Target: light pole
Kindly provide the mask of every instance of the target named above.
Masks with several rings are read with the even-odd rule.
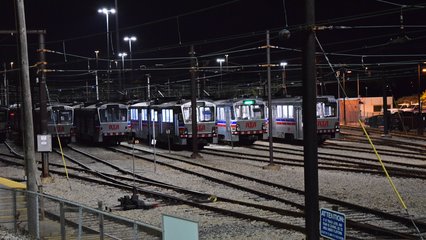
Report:
[[[125,36],[124,39],[124,41],[128,42],[129,48],[130,67],[131,71],[130,76],[131,74],[130,79],[132,82],[133,78],[133,73],[132,56],[132,42],[134,42],[138,39],[134,36]],[[124,85],[125,85],[123,80],[123,88],[124,90]]]
[[[124,53],[119,53],[118,56],[121,57],[122,63],[122,69],[124,73],[124,59],[127,55],[127,53],[123,52]]]
[[[216,61],[219,63],[220,67],[220,73],[221,77],[218,89],[219,95],[220,98],[220,94],[222,91],[222,78],[223,80],[222,67],[224,61],[225,63],[225,59],[221,58],[217,58]]]
[[[282,85],[284,93],[284,95],[287,95],[287,90],[285,81],[286,76],[285,67],[289,64],[286,62],[281,62],[280,65],[283,69],[282,74]]]
[[[99,90],[98,85],[99,87],[98,80],[98,58],[99,60],[98,56],[99,52],[98,50],[95,51],[96,59],[96,64],[95,79],[96,95],[96,100],[99,101]]]
[[[110,60],[110,56],[109,47],[110,49],[109,42],[110,35],[109,32],[109,14],[115,14],[116,10],[112,8],[113,9],[101,8],[103,9],[98,9],[98,13],[100,13],[105,14],[106,18],[106,26],[107,38],[106,36],[107,42],[107,59],[108,63],[107,76],[107,99],[109,102],[110,86],[110,75],[109,77],[111,67]]]

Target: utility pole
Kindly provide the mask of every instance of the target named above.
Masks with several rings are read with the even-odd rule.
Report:
[[[39,33],[39,50],[38,48],[39,55],[39,73],[40,79],[39,86],[40,108],[40,134],[46,135],[48,130],[47,117],[47,104],[46,81],[46,74],[45,70],[47,62],[45,56],[46,49],[45,48],[45,40],[44,33]],[[49,178],[49,157],[48,152],[41,152],[42,162],[42,173],[41,175],[42,179]]]
[[[31,92],[30,85],[29,66],[28,55],[27,36],[25,16],[24,0],[16,0],[17,18],[17,27],[19,43],[20,69],[21,72],[22,86],[23,118],[26,124],[23,132],[24,138],[24,161],[26,162],[27,170],[27,190],[31,193],[37,192],[37,184],[36,175],[37,169],[35,156],[34,139],[33,119],[32,112]],[[38,228],[38,215],[37,196],[33,194],[29,194],[28,200],[28,230],[30,235],[34,238],[39,239]]]
[[[305,0],[305,24],[303,53],[302,69],[303,89],[303,128],[304,150],[304,172],[305,194],[305,213],[306,240],[319,240],[319,206],[318,171],[318,141],[317,130],[316,107],[316,77],[315,54],[315,37],[314,33],[315,19],[315,0]]]
[[[346,82],[346,69],[342,69],[341,76],[342,74],[343,90],[343,94],[344,92],[343,99],[343,111],[344,119],[343,117],[344,121],[344,125],[346,125],[347,121],[346,116],[346,87],[345,88]]]
[[[266,41],[267,61],[267,83],[268,109],[268,123],[269,127],[268,132],[269,130],[269,165],[265,168],[274,168],[276,169],[280,167],[275,165],[273,162],[273,144],[272,123],[272,110],[271,83],[271,72],[270,53],[270,49],[271,47],[270,42],[270,38],[269,29],[266,33]]]
[[[387,82],[383,75],[383,109],[384,127],[384,136],[387,136],[389,133],[389,123],[390,125],[389,118],[390,120],[387,106]]]
[[[4,72],[4,77],[3,81],[4,89],[3,88],[4,94],[4,106],[8,106],[8,93],[7,89],[8,91],[7,76],[7,67],[6,63],[3,64]]]
[[[190,48],[191,64],[191,68],[190,72],[191,76],[191,99],[192,121],[192,144],[193,152],[191,156],[191,158],[195,159],[198,158],[202,158],[198,151],[198,145],[197,112],[197,102],[196,97],[197,93],[196,89],[197,71],[198,64],[197,63],[195,56],[194,46],[192,44]]]
[[[418,106],[419,110],[418,117],[418,127],[417,131],[418,135],[423,135],[424,131],[423,125],[422,107],[421,94],[422,91],[421,86],[421,73],[422,71],[421,64],[418,64],[418,104],[419,102]]]

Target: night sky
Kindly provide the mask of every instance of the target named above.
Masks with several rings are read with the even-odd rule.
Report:
[[[122,40],[124,36],[133,35],[138,38],[132,45],[133,69],[149,69],[145,71],[133,71],[135,82],[144,80],[146,74],[150,74],[155,82],[159,84],[169,81],[178,86],[190,79],[188,54],[190,46],[193,45],[204,75],[215,75],[218,71],[217,58],[229,57],[228,67],[236,72],[228,71],[226,77],[229,86],[254,85],[265,81],[267,71],[257,66],[266,63],[266,52],[257,48],[265,44],[266,29],[270,31],[271,44],[280,48],[271,50],[271,62],[278,65],[282,61],[287,61],[286,76],[294,95],[300,94],[301,70],[301,55],[303,36],[304,1],[292,0],[279,0],[257,1],[250,0],[182,1],[142,1],[118,0],[119,46],[116,41],[116,15],[110,15],[111,49],[110,57],[120,63],[117,48],[128,53],[128,44]],[[381,96],[381,87],[385,78],[396,98],[417,92],[417,63],[426,61],[426,19],[426,1],[338,0],[316,1],[316,25],[333,26],[333,30],[317,30],[317,37],[335,70],[351,70],[352,74],[347,74],[347,97],[356,97],[356,78],[360,79],[360,94],[365,95],[368,86],[368,95]],[[114,8],[115,1],[54,1],[41,0],[37,1],[25,1],[27,30],[46,30],[46,48],[63,54],[47,54],[49,68],[70,71],[48,75],[48,82],[55,90],[76,88],[90,77],[83,74],[88,67],[95,68],[95,49],[100,51],[100,69],[107,65],[102,60],[107,58],[106,49],[106,17],[96,11],[101,7]],[[336,96],[336,80],[318,44],[317,46],[318,82],[327,86],[320,91]],[[17,61],[16,39],[10,35],[0,35],[0,63],[9,66],[11,61]],[[13,0],[2,0],[0,7],[0,30],[11,30],[15,28]],[[30,65],[36,61],[37,37],[29,36]],[[290,30],[292,36],[285,40],[278,37],[278,32],[285,28]],[[273,81],[280,81],[282,69],[276,66],[272,71]],[[347,26],[343,31],[337,26]],[[126,58],[125,66],[129,67],[129,62]],[[399,21],[402,13],[403,24]]]

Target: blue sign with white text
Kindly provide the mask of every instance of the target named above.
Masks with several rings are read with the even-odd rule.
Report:
[[[320,211],[320,235],[327,238],[335,240],[344,240],[345,238],[346,218],[344,214],[342,213],[323,208],[321,208]]]

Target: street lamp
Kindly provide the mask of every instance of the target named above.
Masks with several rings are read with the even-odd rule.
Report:
[[[126,36],[122,39],[124,39],[124,41],[128,42],[129,48],[130,67],[131,71],[131,75],[130,79],[132,82],[133,78],[133,72],[132,68],[133,70],[132,59],[132,42],[134,42],[138,39],[134,36]],[[123,83],[123,89],[124,87],[124,81]]]
[[[124,53],[119,53],[118,56],[121,57],[122,63],[122,67],[124,73],[124,59],[127,55],[127,53],[123,52]]]
[[[219,98],[220,96],[220,94],[222,90],[222,78],[223,80],[222,71],[222,66],[224,61],[225,63],[225,59],[223,58],[217,58],[216,60],[218,64],[219,62],[220,68],[220,73],[221,77],[219,86],[220,86],[218,90],[219,94]]]
[[[109,47],[110,49],[109,42],[109,15],[111,14],[115,14],[116,12],[116,10],[112,8],[113,9],[101,8],[103,9],[98,9],[98,13],[100,13],[105,14],[106,18],[106,24],[107,42],[107,58],[108,62],[107,79],[107,100],[109,101],[110,83],[109,78],[109,74],[111,66],[110,61],[110,56]]]
[[[288,64],[287,62],[281,62],[280,65],[283,69],[282,74],[282,85],[284,92],[285,95],[287,95],[287,91],[286,87],[285,78],[286,77],[285,68]]]
[[[138,39],[134,36],[129,36],[131,37],[125,36],[124,39],[124,41],[128,42],[129,46],[130,57],[131,55],[131,49],[132,51],[131,43],[137,40]]]

